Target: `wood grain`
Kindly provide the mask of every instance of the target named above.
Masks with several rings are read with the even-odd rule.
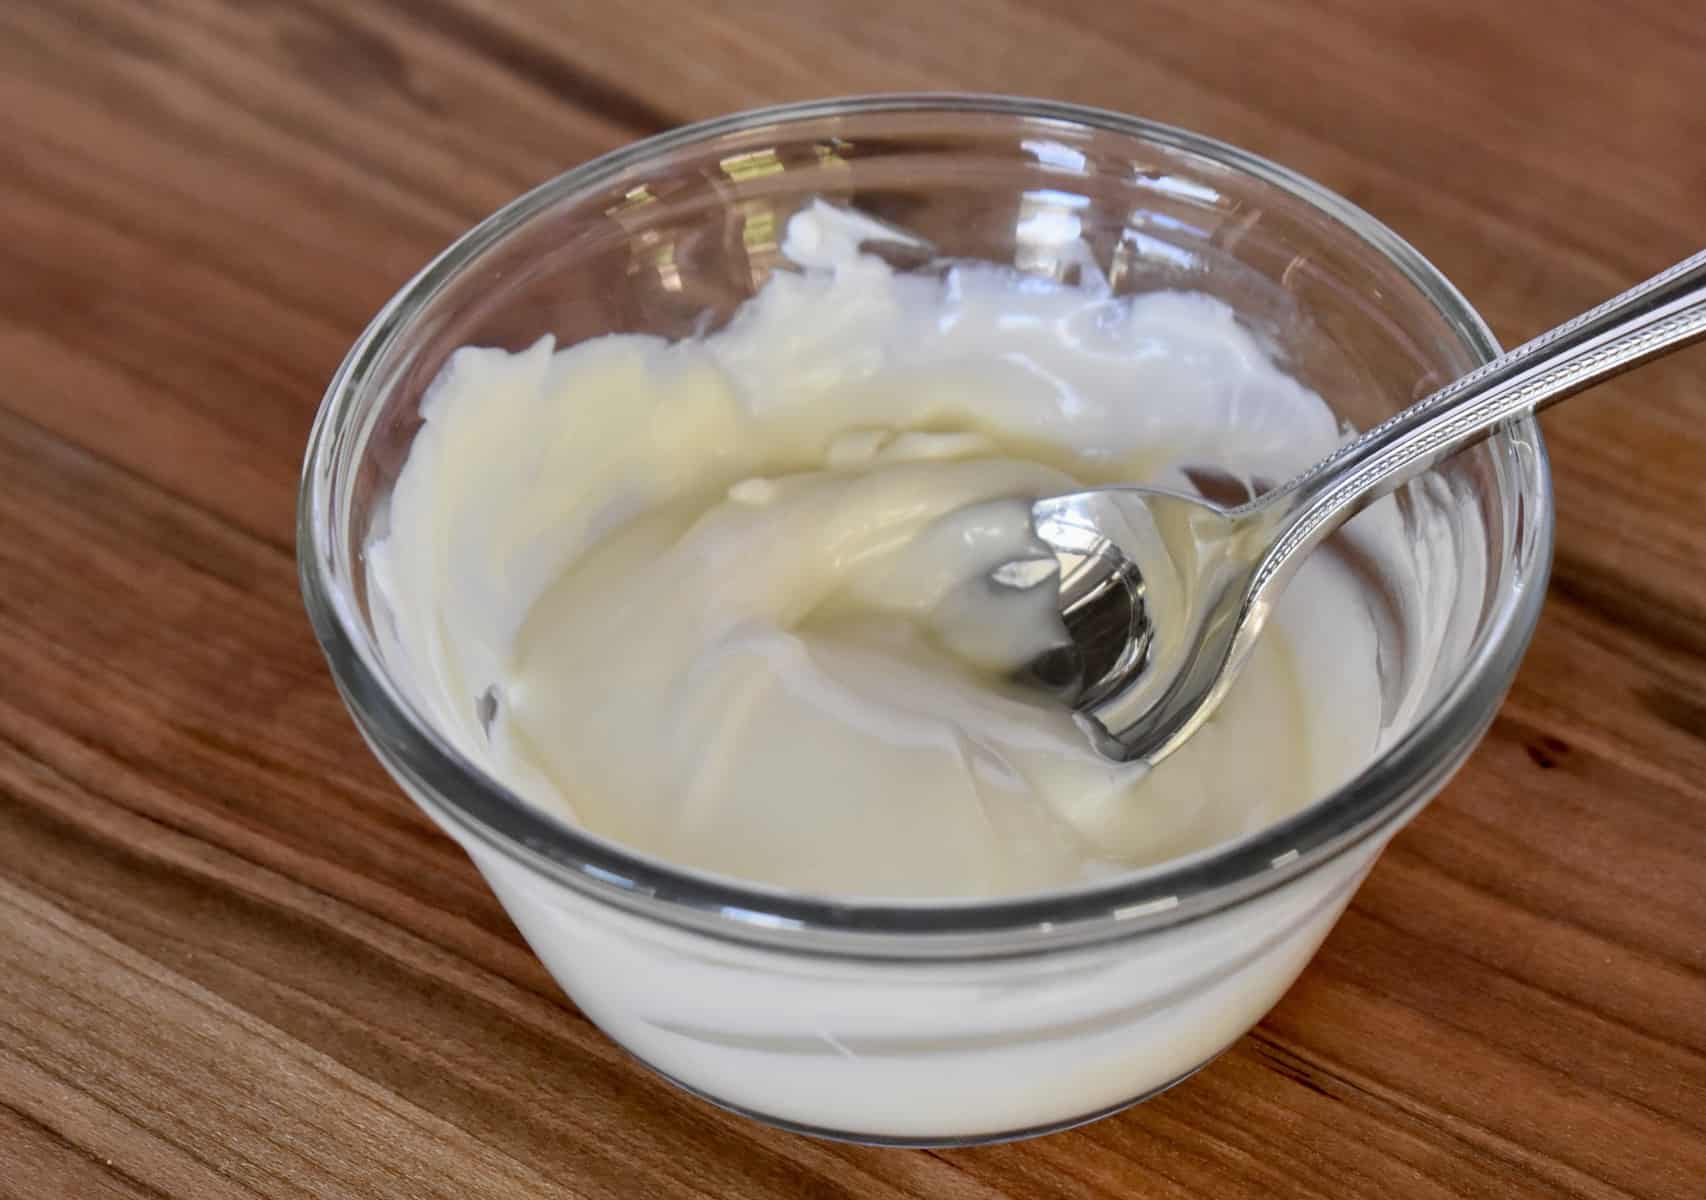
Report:
[[[344,717],[299,609],[290,550],[296,467],[320,390],[364,321],[431,252],[519,190],[638,135],[753,104],[867,90],[956,88],[1041,94],[1147,114],[1235,141],[1313,174],[1387,220],[1445,268],[1508,340],[1541,328],[1706,242],[1706,7],[1663,0],[1362,3],[830,0],[624,5],[482,0],[0,0],[0,964],[0,1197],[1049,1197],[1706,1196],[1706,399],[1706,354],[1670,360],[1547,418],[1558,488],[1558,562],[1546,618],[1500,720],[1459,780],[1395,843],[1305,977],[1258,1031],[1184,1087],[1093,1128],[1017,1146],[943,1153],[884,1152],[813,1143],[723,1116],[637,1070],[560,997],[462,856],[389,785]]]

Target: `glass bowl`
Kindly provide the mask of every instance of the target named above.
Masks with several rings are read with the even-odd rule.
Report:
[[[522,801],[464,758],[425,719],[409,678],[379,651],[362,556],[418,429],[420,398],[451,351],[469,342],[519,350],[547,332],[566,343],[617,331],[688,337],[722,323],[781,263],[778,245],[788,215],[818,197],[853,207],[927,238],[943,255],[991,260],[1063,280],[1078,268],[1059,250],[1062,221],[1087,243],[1118,292],[1181,288],[1218,296],[1349,423],[1364,428],[1498,353],[1487,327],[1451,284],[1395,234],[1338,196],[1285,169],[1217,141],[1114,113],[1000,96],[879,96],[750,112],[655,137],[581,166],[518,199],[459,239],[399,292],[364,332],[331,383],[309,444],[299,508],[300,567],[308,611],[343,697],[373,751],[408,794],[469,853],[544,964],[587,1015],[647,1065],[707,1099],[782,1127],[867,1142],[920,1145],[978,1142],[1048,1132],[1112,1112],[1190,1075],[1255,1024],[1302,970],[1388,839],[1446,783],[1493,718],[1538,618],[1552,542],[1547,460],[1537,428],[1526,421],[1456,458],[1393,500],[1400,520],[1440,513],[1457,569],[1444,586],[1408,587],[1389,561],[1364,563],[1372,599],[1419,616],[1436,637],[1405,639],[1396,620],[1381,635],[1383,730],[1378,756],[1357,775],[1288,819],[1203,853],[1066,890],[981,902],[864,902],[787,892],[673,866],[592,835]]]

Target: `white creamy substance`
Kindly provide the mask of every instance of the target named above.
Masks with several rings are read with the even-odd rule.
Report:
[[[817,893],[894,897],[981,897],[1055,887],[1196,851],[1279,819],[1348,777],[1374,753],[1382,716],[1374,627],[1357,582],[1333,558],[1317,555],[1291,588],[1224,707],[1181,751],[1151,771],[1103,762],[1059,704],[1001,678],[1062,636],[1050,588],[1003,592],[986,581],[995,565],[1045,553],[1029,528],[1025,499],[1114,481],[1186,486],[1180,468],[1205,463],[1245,478],[1284,479],[1334,448],[1342,433],[1326,404],[1286,376],[1222,303],[1183,292],[1114,297],[1087,261],[1082,285],[1064,286],[988,265],[960,264],[939,275],[897,273],[858,243],[896,234],[820,204],[792,219],[784,249],[800,270],[777,273],[724,330],[691,342],[622,334],[559,349],[547,338],[519,354],[473,347],[456,352],[422,406],[423,424],[368,553],[370,586],[389,662],[414,684],[414,700],[463,753],[534,803],[566,814],[586,829],[678,864]]]

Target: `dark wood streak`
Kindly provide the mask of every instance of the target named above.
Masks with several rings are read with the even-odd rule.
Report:
[[[171,1200],[170,1195],[131,1176],[108,1160],[101,1158],[73,1139],[0,1097],[0,1126],[10,1123],[18,1127],[9,1135],[0,1131],[0,1143],[11,1147],[19,1156],[9,1164],[17,1172],[31,1171],[34,1185],[43,1189],[39,1194],[72,1197],[103,1195],[128,1197],[134,1200]],[[33,1153],[25,1141],[38,1141],[42,1144]],[[47,1192],[49,1186],[57,1187],[57,1191]]]
[[[1639,688],[1634,695],[1646,710],[1671,727],[1693,738],[1706,741],[1706,703],[1660,685]]]
[[[529,82],[570,105],[601,115],[636,135],[655,134],[684,123],[682,117],[613,82],[580,68],[565,58],[453,0],[383,0],[387,7],[435,30],[446,37],[472,47],[505,72]]]
[[[1690,607],[1688,602],[1698,598],[1700,593],[1676,595],[1653,589],[1641,577],[1597,567],[1587,560],[1561,551],[1555,557],[1551,581],[1552,598],[1588,610],[1609,628],[1638,638],[1664,654],[1682,654],[1706,664],[1706,607]]]
[[[868,90],[952,88],[1045,94],[1175,121],[1275,156],[1351,195],[1437,259],[1506,337],[1526,336],[1697,246],[1706,167],[1706,9],[1668,2],[1522,1],[1465,14],[1456,0],[1201,5],[979,0],[603,5],[535,1],[39,0],[0,6],[0,692],[0,1200],[486,1197],[1003,1198],[1457,1196],[1697,1200],[1706,1170],[1706,619],[1706,360],[1679,356],[1546,417],[1558,488],[1558,552],[1551,603],[1503,713],[1458,779],[1394,844],[1299,984],[1254,1034],[1174,1092],[1094,1127],[1022,1145],[912,1155],[807,1142],[727,1116],[660,1084],[566,1003],[465,858],[385,778],[343,714],[296,597],[292,510],[303,441],[324,383],[371,312],[460,229],[523,189],[629,138],[756,104]]]
[[[435,116],[443,114],[442,104],[436,97],[416,86],[408,58],[390,37],[352,21],[342,9],[298,4],[290,10],[304,19],[301,25],[283,28],[277,38],[290,63],[315,83],[356,102],[369,98],[377,90],[386,90],[405,96],[412,104]]]

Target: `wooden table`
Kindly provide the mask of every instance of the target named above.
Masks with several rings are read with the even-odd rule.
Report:
[[[1558,486],[1558,554],[1548,612],[1502,717],[1459,780],[1394,844],[1313,966],[1261,1028],[1184,1087],[1096,1127],[1027,1144],[943,1154],[860,1150],[770,1132],[675,1093],[633,1065],[561,998],[461,854],[405,802],[365,751],[340,706],[298,604],[291,533],[299,454],[325,381],[369,315],[431,252],[518,191],[606,149],[675,124],[761,103],[854,91],[953,88],[1041,94],[1141,113],[1225,137],[1302,169],[1380,215],[1443,266],[1509,341],[1545,326],[1706,243],[1706,6],[1672,0],[1069,2],[564,3],[559,0],[2,0],[0,41],[0,1196],[59,1197],[837,1197],[1703,1197],[1706,1185],[1706,350],[1658,366],[1546,418]]]

